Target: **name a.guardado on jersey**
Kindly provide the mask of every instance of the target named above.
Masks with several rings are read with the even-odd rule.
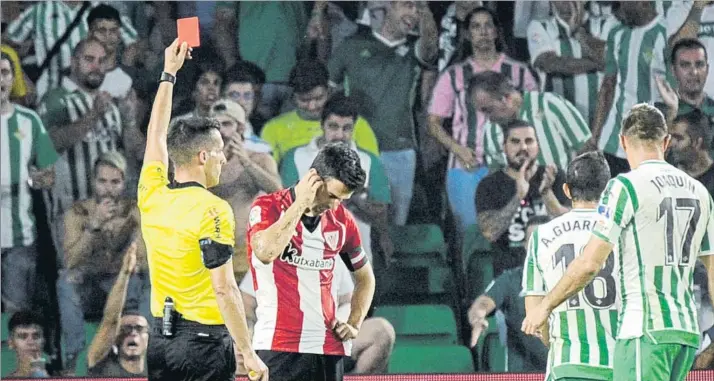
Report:
[[[280,257],[280,260],[286,263],[303,269],[312,270],[326,270],[334,268],[334,258],[326,259],[307,259],[301,256],[290,242]]]
[[[572,220],[570,221],[565,221],[559,225],[554,226],[552,229],[552,235],[548,236],[544,236],[540,237],[540,243],[544,245],[546,248],[558,237],[565,233],[572,231],[584,231],[582,230],[590,231],[592,228],[592,220]]]
[[[695,186],[693,182],[689,179],[681,176],[671,175],[660,175],[649,181],[657,188],[660,194],[664,188],[669,187],[687,188],[690,191],[694,193],[695,191]]]

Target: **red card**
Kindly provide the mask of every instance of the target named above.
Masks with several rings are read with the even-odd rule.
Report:
[[[199,21],[198,17],[191,17],[187,18],[177,19],[177,32],[180,43],[184,42],[188,43],[189,47],[200,47]]]

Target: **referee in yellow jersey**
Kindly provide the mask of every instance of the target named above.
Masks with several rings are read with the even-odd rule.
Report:
[[[151,282],[151,310],[155,320],[149,338],[147,357],[149,380],[200,380],[223,381],[234,380],[236,367],[234,344],[243,356],[246,368],[252,380],[268,380],[268,370],[252,348],[241,297],[233,272],[232,262],[235,220],[230,205],[207,190],[218,183],[225,157],[223,153],[223,143],[217,121],[206,118],[191,118],[179,121],[169,128],[173,90],[177,72],[191,53],[188,46],[177,39],[165,51],[164,69],[152,110],[147,133],[147,144],[138,187],[138,204],[141,214],[141,227],[147,250]],[[169,156],[175,167],[175,181],[169,184],[167,173]]]

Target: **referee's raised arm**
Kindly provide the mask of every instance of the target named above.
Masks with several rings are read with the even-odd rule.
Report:
[[[151,162],[158,161],[162,162],[168,168],[167,133],[171,116],[173,89],[178,71],[182,66],[186,58],[191,59],[191,49],[186,42],[180,43],[177,37],[170,46],[165,49],[164,69],[153,105],[147,131],[147,138],[146,149],[144,155],[144,165]]]

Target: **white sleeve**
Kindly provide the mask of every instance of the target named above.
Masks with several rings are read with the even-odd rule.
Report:
[[[676,0],[678,1],[673,1],[671,6],[667,12],[664,21],[666,28],[668,38],[677,33],[686,20],[693,5],[693,0]]]
[[[542,23],[547,21],[534,20],[529,23],[527,30],[527,36],[528,48],[531,59],[531,65],[533,65],[536,59],[543,53],[552,51],[558,53],[555,44],[556,43],[548,34],[546,29]]]
[[[256,296],[255,291],[253,285],[253,280],[251,271],[248,271],[245,275],[241,281],[239,285],[239,289],[243,292],[254,297]]]

